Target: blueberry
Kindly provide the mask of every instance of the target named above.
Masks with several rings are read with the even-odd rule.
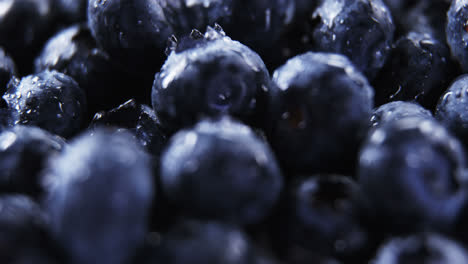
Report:
[[[79,22],[86,21],[87,16],[87,12],[88,0],[54,0],[54,7],[60,18],[61,19],[66,22]]]
[[[253,249],[246,235],[236,227],[216,222],[202,222],[190,220],[179,223],[168,232],[161,246],[159,263],[176,264],[182,264],[186,263],[199,264],[211,263],[214,264],[254,264],[254,254]]]
[[[133,99],[131,99],[116,108],[110,110],[97,113],[94,117],[91,123],[91,127],[110,126],[127,129],[134,134],[142,146],[148,150],[148,152],[158,157],[160,154],[168,139],[166,133],[159,120],[155,114],[153,109],[146,105],[139,104]]]
[[[24,193],[36,196],[42,192],[39,184],[39,175],[44,166],[45,161],[51,156],[59,153],[62,149],[65,143],[62,139],[36,127],[30,127],[17,125],[10,129],[0,132],[0,192],[5,193]]]
[[[258,138],[249,127],[226,118],[218,120],[207,120],[199,122],[194,128],[180,131],[174,135],[161,159],[161,179],[163,191],[170,201],[176,205],[185,214],[200,218],[216,219],[238,224],[252,224],[258,222],[267,216],[278,198],[282,187],[282,177],[273,154],[267,145]]]
[[[160,1],[146,0],[136,0],[132,1],[126,0],[90,0],[88,6],[88,21],[91,31],[97,42],[111,57],[113,60],[126,69],[133,72],[147,72],[154,73],[160,65],[164,57],[164,50],[167,40],[173,33],[165,17]]]
[[[369,85],[366,79],[351,63],[346,57],[337,54],[309,52],[292,58],[283,66],[276,70],[273,76],[273,80],[279,88],[272,92],[271,107],[271,112],[269,116],[270,127],[267,131],[272,145],[279,159],[288,170],[307,172],[334,172],[349,171],[355,162],[357,156],[358,146],[367,129],[373,105],[373,89]]]
[[[153,195],[151,170],[148,156],[131,137],[129,133],[116,133],[103,129],[97,129],[90,133],[86,133],[74,139],[70,144],[61,154],[51,160],[44,172],[43,185],[47,191],[43,203],[50,216],[50,226],[55,238],[66,248],[70,258],[70,263],[123,263],[134,254],[136,249],[143,241],[146,231],[146,223]]]
[[[50,132],[65,137],[69,137],[75,134],[79,130],[86,108],[86,104],[85,95],[76,82],[70,77],[64,74],[54,71],[45,71],[40,73],[24,77],[20,79],[15,78],[10,81],[8,85],[7,91],[3,97],[6,102],[11,113],[11,119],[14,124],[30,125],[37,126]]]
[[[401,101],[395,101],[382,105],[375,110],[370,120],[372,127],[381,125],[398,120],[408,117],[419,117],[425,119],[429,119],[433,118],[432,113],[418,104],[417,103]]]
[[[441,97],[436,109],[435,117],[455,134],[466,145],[468,142],[468,118],[467,114],[468,100],[468,75],[462,75],[455,80]]]
[[[468,46],[466,42],[466,39],[468,35],[468,25],[467,21],[468,15],[468,1],[464,0],[454,0],[451,4],[449,11],[447,13],[447,19],[446,36],[447,42],[450,48],[452,56],[461,66],[464,72],[468,71]]]
[[[359,186],[348,177],[335,175],[314,175],[303,180],[293,189],[287,210],[280,214],[287,217],[287,224],[277,229],[276,233],[284,232],[288,247],[301,247],[323,257],[330,256],[355,263],[366,260],[363,256],[365,251],[372,247],[366,229],[359,220],[360,196]]]
[[[9,81],[13,76],[17,75],[16,65],[15,64],[11,57],[0,47],[0,94],[4,94],[6,90],[6,87]]]
[[[213,28],[209,27],[204,35],[194,30],[190,37],[183,38],[172,46],[170,55],[159,73],[155,75],[152,93],[152,101],[154,109],[164,124],[173,130],[193,125],[202,117],[213,117],[221,115],[231,115],[251,125],[262,127],[264,117],[268,92],[271,88],[271,81],[267,70],[262,60],[256,53],[240,43],[227,37],[219,26]]]
[[[0,46],[4,47],[7,52],[12,55],[21,73],[30,72],[30,64],[33,57],[47,37],[48,30],[50,29],[53,15],[52,0],[2,0],[1,4],[0,21]]]
[[[314,43],[317,50],[344,54],[350,58],[354,65],[371,80],[383,66],[388,55],[393,41],[393,36],[395,28],[389,11],[385,4],[380,0],[323,0],[312,16],[318,21],[316,28],[311,32]]]
[[[391,55],[373,83],[376,88],[375,99],[377,105],[397,100],[414,101],[431,110],[434,109],[438,99],[448,85],[452,78],[456,68],[450,61],[450,52],[444,43],[437,40],[429,34],[424,33],[411,32],[398,40],[392,49]]]
[[[464,198],[462,186],[466,180],[463,174],[465,163],[465,157],[463,149],[459,141],[450,134],[443,126],[432,119],[428,119],[417,117],[409,117],[387,123],[374,129],[369,135],[361,150],[358,171],[358,181],[372,208],[368,211],[382,224],[377,227],[381,232],[390,232],[403,233],[427,229],[445,231],[451,231],[454,219]]]
[[[372,263],[379,264],[398,264],[421,263],[429,263],[440,264],[444,263],[463,264],[468,263],[468,254],[462,245],[446,237],[433,233],[424,233],[409,236],[407,237],[399,237],[393,238],[387,242],[381,247]]]
[[[99,111],[110,109],[134,95],[141,93],[137,83],[129,83],[129,76],[116,67],[112,65],[109,55],[98,47],[87,26],[82,24],[71,26],[60,31],[47,42],[42,51],[35,61],[35,68],[36,74],[45,70],[56,70],[72,77],[86,93],[87,105],[87,112],[90,120],[94,114]],[[145,91],[145,98],[148,91]]]
[[[1,195],[0,199],[0,257],[2,263],[21,264],[35,263],[40,264],[54,264],[63,263],[62,253],[50,236],[47,230],[47,225],[46,216],[39,206],[27,196],[19,195]]]

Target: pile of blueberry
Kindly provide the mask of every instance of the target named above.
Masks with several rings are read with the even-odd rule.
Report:
[[[0,263],[7,264],[395,264],[415,263],[468,264],[468,75],[468,0],[0,0],[0,241]]]

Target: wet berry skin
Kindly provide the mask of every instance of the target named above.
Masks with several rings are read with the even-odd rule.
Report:
[[[381,246],[372,263],[379,264],[399,264],[422,263],[429,263],[440,264],[444,263],[463,264],[467,263],[468,254],[463,246],[457,242],[444,236],[434,233],[421,233],[419,234],[415,234],[405,237],[394,237]]]
[[[58,264],[64,261],[62,253],[49,234],[48,230],[46,214],[42,211],[41,207],[30,198],[26,196],[17,194],[11,195],[0,195],[0,205],[2,209],[0,212],[0,258],[3,263],[22,264],[32,263],[45,264]]]
[[[85,91],[87,102],[87,112],[89,117],[86,119],[91,119],[96,112],[110,109],[130,98],[132,94],[136,96],[140,94],[139,83],[130,83],[129,78],[131,77],[118,68],[113,66],[109,55],[98,47],[87,26],[83,24],[77,24],[64,29],[60,31],[47,42],[39,56],[35,60],[35,72],[38,73],[47,70],[55,70],[68,75],[78,82],[79,86]]]
[[[207,263],[218,264],[255,264],[254,258],[255,254],[252,246],[246,235],[239,228],[224,223],[208,221],[206,222],[190,220],[186,220],[177,224],[167,232],[165,239],[160,247],[158,256],[157,263],[178,264],[190,263],[197,264],[203,264]]]
[[[381,105],[388,102],[398,100],[417,102],[428,109],[434,110],[440,96],[449,84],[457,70],[456,65],[453,64],[450,57],[450,52],[445,43],[438,40],[426,33],[411,32],[397,40],[392,49],[391,54],[383,68],[373,82],[375,89],[375,99],[376,105]]]
[[[416,103],[403,101],[394,101],[389,103],[382,105],[375,109],[370,120],[370,126],[373,127],[378,126],[405,118],[410,117],[419,117],[425,119],[429,119],[433,118],[432,113],[428,110]]]
[[[6,87],[10,79],[17,74],[16,66],[12,58],[5,52],[3,48],[0,48],[0,94],[4,94],[6,90]]]
[[[172,50],[161,70],[155,76],[152,91],[152,101],[153,107],[163,123],[168,126],[170,130],[175,130],[193,125],[202,117],[214,117],[222,115],[231,115],[250,125],[261,127],[264,122],[268,92],[271,88],[271,82],[268,71],[260,57],[253,51],[246,46],[227,37],[219,26],[213,28],[209,27],[204,35],[196,30],[188,37],[182,39],[177,43],[173,43]]]
[[[11,54],[17,64],[19,71],[24,74],[30,71],[30,65],[35,53],[39,50],[42,44],[47,38],[48,31],[51,29],[51,23],[54,15],[53,12],[52,0],[3,0],[0,16],[0,46],[4,47],[7,53]]]
[[[467,22],[468,14],[468,1],[464,0],[453,0],[447,15],[446,39],[451,51],[453,57],[461,66],[464,72],[468,72],[468,45],[466,39],[468,36],[468,26]]]
[[[39,128],[17,125],[0,133],[0,193],[22,193],[37,197],[42,191],[40,185],[40,173],[44,166],[46,161],[50,156],[58,154],[62,149],[65,143],[60,137],[53,135]]]
[[[386,227],[375,227],[382,232],[389,232],[404,233],[430,229],[448,232],[452,230],[455,218],[464,199],[462,187],[466,180],[463,171],[465,164],[465,155],[461,143],[446,130],[443,126],[432,119],[427,119],[416,117],[408,117],[379,126],[370,133],[360,152],[358,172],[358,181],[371,207],[369,211],[373,216],[375,221],[381,221]]]
[[[132,99],[119,106],[108,111],[103,111],[96,114],[91,122],[90,126],[93,127],[107,126],[125,129],[133,133],[142,146],[151,154],[158,158],[168,140],[168,136],[154,112],[152,108],[146,105],[139,104],[133,99]]]
[[[312,38],[314,42],[316,50],[343,54],[349,57],[353,64],[371,80],[383,66],[388,55],[393,41],[393,35],[395,28],[389,10],[381,0],[324,0],[318,7],[312,17],[317,20],[318,24],[312,33]]]
[[[86,108],[85,94],[71,77],[56,71],[46,71],[39,73],[27,76],[20,79],[14,78],[9,82],[6,93],[3,97],[7,104],[8,108],[11,113],[10,119],[13,124],[29,125],[36,126],[63,137],[69,137],[77,133],[80,128]]]
[[[269,119],[270,125],[267,131],[268,137],[283,166],[292,171],[309,172],[349,172],[355,162],[359,144],[366,132],[373,105],[373,90],[363,75],[359,73],[347,58],[337,54],[309,52],[292,58],[284,65],[277,69],[273,75],[273,80],[278,88],[272,94]]]
[[[283,185],[282,176],[273,154],[267,144],[257,137],[249,127],[227,118],[222,118],[218,120],[208,120],[200,121],[194,128],[180,131],[171,138],[170,142],[161,159],[161,180],[163,192],[173,204],[180,208],[182,213],[191,216],[204,219],[215,219],[237,224],[252,224],[257,223],[266,217],[279,197]]]
[[[42,184],[46,191],[43,202],[50,219],[50,228],[55,238],[67,250],[69,257],[69,263],[123,263],[135,254],[135,250],[142,244],[146,231],[146,224],[154,192],[152,186],[152,175],[149,157],[132,137],[129,133],[116,133],[112,130],[101,128],[82,134],[74,139],[60,155],[52,158],[44,171]]]

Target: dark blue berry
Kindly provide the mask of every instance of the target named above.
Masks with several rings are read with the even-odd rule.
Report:
[[[435,116],[441,123],[447,127],[466,145],[468,142],[468,117],[467,113],[468,105],[468,75],[462,75],[455,80],[441,97],[437,106]]]
[[[350,169],[355,162],[357,156],[358,146],[367,129],[373,106],[373,89],[369,85],[365,77],[359,72],[355,68],[346,57],[336,54],[310,52],[290,59],[285,65],[276,70],[273,76],[273,80],[279,88],[272,93],[269,121],[271,126],[267,134],[280,161],[289,169],[297,171],[318,172],[339,172]]]
[[[314,19],[318,20],[318,24],[312,33],[312,38],[317,50],[329,52],[341,53],[349,57],[353,64],[371,80],[383,66],[388,55],[393,41],[393,36],[395,28],[389,11],[385,4],[380,0],[324,0],[318,7],[313,15]]]
[[[53,0],[54,4],[55,12],[57,12],[59,17],[61,20],[69,23],[72,22],[79,22],[86,21],[87,13],[88,0]]]
[[[398,40],[393,47],[391,54],[385,65],[373,83],[375,90],[375,99],[377,106],[394,100],[413,101],[417,102],[428,109],[433,110],[440,96],[446,88],[454,75],[452,74],[457,71],[450,59],[450,53],[444,42],[439,41],[427,33],[411,32]]]
[[[96,112],[110,109],[126,100],[132,96],[140,95],[140,91],[144,91],[144,98],[150,90],[139,89],[138,83],[132,83],[127,80],[131,77],[112,65],[109,55],[98,47],[87,26],[82,24],[72,26],[60,31],[47,42],[42,51],[35,61],[35,70],[37,73],[47,70],[55,70],[68,75],[78,82],[79,86],[85,91],[87,102],[87,112],[90,120]]]
[[[11,57],[7,54],[5,52],[1,47],[0,49],[0,94],[4,94],[6,90],[7,85],[9,81],[13,76],[17,74],[16,67],[14,62]]]
[[[249,127],[226,118],[214,121],[207,120],[199,122],[194,128],[180,131],[171,139],[168,147],[163,154],[161,162],[161,181],[163,190],[166,196],[185,214],[201,218],[217,219],[239,224],[251,224],[259,222],[267,216],[278,198],[282,187],[282,177],[273,154],[267,145],[258,138]]]
[[[35,127],[30,127],[17,125],[10,129],[0,132],[0,192],[7,193],[24,193],[36,196],[41,193],[39,175],[49,157],[58,154],[62,149],[65,143],[60,137],[52,135],[45,131]]]
[[[17,124],[37,126],[50,132],[65,137],[69,137],[78,132],[82,122],[86,108],[86,102],[84,93],[72,78],[64,74],[54,71],[45,71],[40,73],[24,77],[21,79],[14,78],[9,82],[7,90],[3,98],[6,102],[11,113],[11,120],[13,124]]]
[[[453,0],[447,15],[446,39],[451,51],[453,57],[461,66],[464,72],[468,72],[468,44],[467,40],[468,36],[468,0]]]
[[[168,139],[168,138],[159,120],[155,114],[153,109],[146,105],[138,104],[133,98],[118,107],[110,110],[97,113],[91,122],[91,127],[108,126],[126,129],[134,134],[140,143],[148,152],[157,157],[159,156]]]
[[[401,101],[395,101],[382,105],[375,110],[371,117],[370,122],[371,127],[377,126],[409,117],[419,117],[425,119],[432,119],[432,113],[418,104],[417,103]]]
[[[88,264],[95,263],[123,263],[134,254],[136,249],[142,244],[146,231],[147,219],[153,196],[153,188],[150,161],[148,156],[129,133],[115,133],[101,128],[77,137],[58,157],[52,158],[44,173],[43,186],[48,191],[43,202],[50,216],[50,226],[55,238],[64,246],[70,257],[70,263]]]
[[[464,264],[468,263],[468,254],[462,245],[451,239],[434,233],[424,233],[403,237],[396,237],[389,240],[381,247],[372,263],[379,264],[403,264],[426,263],[442,264],[443,263]]]
[[[40,264],[55,264],[64,263],[62,258],[62,253],[50,236],[47,229],[47,216],[36,203],[26,196],[20,195],[2,195],[0,198],[0,256],[2,263],[21,264],[35,263]]]
[[[191,220],[179,223],[168,232],[161,246],[158,263],[177,264],[183,264],[187,263],[198,264],[212,263],[213,264],[256,264],[252,245],[245,234],[239,229],[233,226],[215,222],[199,222]]]
[[[202,117],[210,117],[222,115],[231,115],[251,125],[262,127],[265,112],[268,93],[271,88],[271,82],[268,71],[260,57],[253,51],[244,45],[227,37],[218,25],[214,28],[209,27],[204,35],[197,31],[193,31],[190,37],[182,39],[172,46],[170,55],[160,71],[155,77],[152,93],[152,101],[154,109],[165,125],[167,125],[173,130],[193,125]]]
[[[454,219],[464,198],[463,192],[461,187],[466,180],[463,171],[465,164],[465,154],[459,141],[455,138],[441,125],[432,119],[428,119],[416,117],[408,117],[379,126],[371,132],[361,150],[358,171],[358,181],[371,206],[369,213],[382,224],[377,228],[382,232],[408,232],[427,229],[449,231],[453,228]]]

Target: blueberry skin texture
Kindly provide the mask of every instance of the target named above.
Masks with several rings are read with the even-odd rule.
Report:
[[[450,53],[444,42],[439,41],[429,34],[425,33],[410,32],[398,40],[392,48],[391,55],[373,83],[376,88],[375,93],[375,99],[376,105],[381,105],[388,102],[397,100],[417,102],[429,110],[434,110],[440,96],[449,84],[457,70],[456,65],[452,64],[450,57]]]
[[[42,193],[40,185],[40,173],[44,166],[46,161],[49,157],[60,153],[65,143],[63,139],[57,136],[51,134],[39,128],[18,125],[0,133],[0,193],[24,193],[36,197]]]
[[[387,123],[399,120],[404,118],[411,117],[418,117],[424,119],[433,119],[432,113],[428,110],[416,103],[403,101],[395,101],[380,106],[374,110],[370,120],[370,126],[373,127],[379,126]]]
[[[198,123],[194,128],[180,131],[172,137],[161,158],[161,182],[163,191],[171,203],[177,206],[186,215],[204,219],[215,219],[236,224],[252,224],[257,223],[266,217],[279,197],[283,185],[282,176],[272,152],[267,145],[258,138],[249,127],[226,118],[218,120],[205,120]]]
[[[451,51],[452,57],[461,65],[463,72],[468,72],[468,44],[467,40],[468,36],[467,23],[466,23],[468,16],[468,1],[464,0],[453,0],[447,15],[446,39]]]
[[[372,218],[385,226],[384,230],[380,224],[377,228],[384,232],[406,233],[428,229],[442,231],[451,231],[456,216],[462,205],[465,195],[461,187],[466,181],[463,171],[465,164],[465,155],[461,143],[446,130],[442,125],[431,119],[423,119],[416,117],[409,117],[379,126],[370,133],[360,152],[358,172],[358,181],[370,204]]]
[[[0,94],[4,94],[6,90],[6,87],[11,78],[17,74],[16,66],[12,58],[5,52],[3,48],[0,47]]]
[[[443,236],[433,233],[423,233],[419,234],[415,234],[405,237],[395,237],[386,242],[378,251],[376,256],[372,263],[379,264],[398,264],[421,263],[443,263],[464,264],[468,263],[467,259],[468,255],[463,246],[455,241]]]
[[[30,198],[23,195],[16,194],[14,195],[0,195],[0,205],[2,209],[0,212],[0,258],[3,263],[22,264],[32,263],[45,264],[53,264],[64,263],[62,257],[62,253],[53,240],[48,232],[47,227],[46,215],[36,203]]]
[[[149,153],[159,158],[160,155],[168,140],[168,136],[161,124],[159,119],[152,108],[146,105],[139,104],[133,99],[131,99],[116,108],[107,111],[103,111],[96,114],[91,122],[90,127],[108,126],[122,128],[126,129],[134,134],[137,140]]]
[[[50,29],[53,16],[53,11],[52,0],[2,0],[2,11],[0,15],[0,44],[14,59],[17,64],[19,71],[24,74],[30,71],[30,64],[33,57],[47,37],[48,30]]]
[[[154,192],[149,158],[129,133],[116,133],[102,128],[81,135],[74,139],[60,155],[52,159],[45,170],[42,184],[47,191],[43,203],[50,218],[50,228],[55,237],[66,249],[70,258],[68,263],[123,263],[134,254],[137,247],[142,243],[146,233],[146,223]]]
[[[254,251],[246,235],[239,229],[233,226],[217,222],[205,222],[190,220],[185,220],[171,228],[166,234],[165,239],[160,247],[159,260],[155,263],[180,264],[188,263],[199,264],[209,263],[216,264],[254,264]]]
[[[466,145],[468,142],[468,117],[467,113],[468,109],[468,100],[467,96],[468,88],[468,75],[462,75],[457,78],[450,86],[445,93],[441,96],[435,112],[435,117],[461,140]]]
[[[127,100],[138,93],[138,84],[129,82],[130,76],[119,69],[113,66],[109,55],[98,47],[87,26],[83,24],[76,24],[60,31],[47,42],[40,54],[35,60],[35,72],[39,73],[46,70],[55,70],[68,75],[78,82],[79,86],[85,91],[87,102],[87,107],[88,119],[91,119],[95,113],[104,110],[110,109]]]
[[[318,7],[312,17],[317,20],[318,24],[311,34],[314,44],[316,50],[343,54],[349,57],[353,64],[371,80],[375,77],[376,73],[382,68],[389,53],[393,40],[393,36],[395,28],[389,10],[381,0],[324,0]]]
[[[176,44],[162,68],[160,72],[156,73],[152,90],[152,104],[155,111],[165,125],[171,130],[175,131],[181,128],[191,126],[203,117],[214,117],[222,115],[230,115],[250,125],[257,127],[262,127],[265,116],[267,98],[271,85],[269,74],[261,58],[253,51],[244,45],[227,37],[219,27],[213,28],[209,27],[204,35],[196,31],[188,37]]]
[[[363,225],[359,222],[360,192],[359,186],[349,177],[338,175],[313,175],[302,180],[292,189],[288,203],[290,204],[287,210],[284,214],[288,218],[286,228],[279,228],[277,232],[284,232],[289,242],[288,246],[298,246],[322,256],[330,256],[354,263],[359,263],[365,250],[372,248],[369,242],[369,237]]]
[[[80,128],[86,108],[85,94],[71,77],[56,71],[45,71],[40,73],[24,77],[21,79],[14,78],[9,82],[7,90],[3,98],[11,112],[11,117],[12,123],[26,125],[37,126],[50,132],[66,138],[71,136],[78,132]]]
[[[269,119],[270,125],[267,131],[267,135],[277,156],[283,166],[292,171],[316,173],[323,172],[337,173],[350,171],[357,156],[358,146],[366,131],[373,106],[373,89],[362,74],[358,72],[348,59],[342,55],[325,53],[314,53],[310,52],[290,59],[287,63],[276,70],[273,75],[273,81],[278,87],[272,94]]]

